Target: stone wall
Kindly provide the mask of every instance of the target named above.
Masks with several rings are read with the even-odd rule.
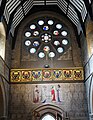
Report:
[[[11,53],[12,55],[11,46],[11,42],[9,41],[13,41],[11,39],[11,37],[7,39],[6,42],[5,57],[5,61],[6,63],[9,67],[10,69],[11,67]]]
[[[70,120],[88,120],[87,115],[87,110],[86,95],[85,90],[84,83],[52,83],[48,84],[48,83],[46,84],[37,84],[37,87],[38,85],[40,95],[39,96],[39,101],[34,101],[34,90],[36,86],[36,84],[11,84],[10,95],[10,101],[9,110],[10,120],[21,120],[19,119],[26,120],[31,120],[32,116],[32,111],[37,107],[40,105],[49,104],[53,104],[59,107],[69,114]],[[51,95],[51,90],[53,86],[55,87],[55,91],[57,90],[57,86],[60,85],[61,91],[60,97],[60,101],[57,100],[58,97],[56,95],[56,100],[53,101]],[[43,89],[46,96],[46,101],[42,101],[42,97],[45,97],[43,96],[42,95],[42,89]],[[45,89],[42,88],[46,87],[45,88]]]
[[[6,120],[8,117],[8,104],[9,100],[8,102],[9,98],[9,84],[0,74],[0,81],[1,93],[2,93],[0,97],[2,97],[0,99],[3,100],[1,104],[0,102],[1,107],[0,105],[0,110],[2,110],[2,115],[0,112],[0,120],[3,120],[1,119]]]
[[[85,71],[85,77],[86,83],[85,81],[87,95],[88,107],[89,116],[89,120],[93,120],[93,26],[92,28],[93,24],[93,21],[89,21],[87,24],[86,34],[87,42],[87,47],[85,46],[82,47],[88,51],[88,52],[89,53],[84,55],[85,59],[85,65],[84,63]]]

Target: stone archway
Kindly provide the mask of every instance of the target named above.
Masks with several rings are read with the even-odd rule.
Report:
[[[50,104],[47,104],[39,106],[32,111],[32,120],[46,120],[47,117],[49,117],[51,118],[47,120],[53,120],[60,119],[61,120],[66,117],[66,112],[62,109],[57,106]]]

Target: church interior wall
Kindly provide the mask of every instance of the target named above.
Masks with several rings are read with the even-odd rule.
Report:
[[[62,83],[56,82],[58,83],[36,84],[13,84],[9,84],[4,78],[0,77],[0,89],[0,94],[3,99],[0,99],[2,104],[0,104],[0,117],[6,119],[8,115],[8,110],[9,112],[9,120],[21,120],[19,119],[28,120],[32,120],[33,116],[32,111],[39,106],[43,106],[44,104],[48,104],[55,105],[60,108],[61,108],[66,112],[68,113],[68,117],[72,120],[88,120],[88,115],[89,113],[89,119],[92,120],[93,118],[93,100],[92,102],[93,96],[93,69],[93,51],[89,49],[93,47],[93,29],[87,33],[87,37],[85,37],[82,33],[80,38],[81,40],[81,49],[76,45],[77,43],[74,33],[72,37],[74,41],[75,39],[73,46],[73,51],[70,50],[64,57],[66,59],[61,63],[57,64],[54,61],[54,65],[50,64],[50,66],[53,66],[57,68],[66,67],[78,67],[84,66],[85,72],[85,83]],[[29,56],[27,56],[22,59],[21,60],[20,56],[24,56],[26,54],[22,54],[21,47],[21,42],[19,43],[21,40],[20,34],[22,34],[22,28],[20,28],[18,32],[19,32],[17,37],[15,47],[12,51],[11,48],[11,44],[12,38],[8,36],[6,43],[5,60],[7,64],[8,64],[10,68],[33,68],[37,68],[36,64],[31,63],[28,59],[29,59]],[[62,92],[60,96],[61,100],[62,101],[58,101],[58,96],[56,96],[56,100],[52,101],[51,88],[54,87],[57,95],[57,86],[60,84]],[[39,87],[39,99],[36,101],[34,101],[34,90],[36,85]],[[43,68],[45,63],[42,64],[38,63],[38,67],[42,67]],[[48,91],[46,95],[45,94],[44,87]],[[46,97],[46,101],[42,101],[42,100],[45,96]],[[79,56],[77,56],[77,53],[79,53]],[[72,57],[74,59],[69,59]],[[91,25],[91,29],[93,24]],[[52,111],[53,110],[49,111],[52,112]],[[22,25],[24,24],[23,22]],[[49,62],[48,60],[47,63]],[[9,106],[8,104],[9,101]],[[64,116],[65,118],[65,113]],[[10,86],[10,90],[9,89]],[[9,94],[10,91],[10,95]],[[88,108],[88,112],[87,111]]]
[[[28,120],[32,120],[33,117],[32,112],[34,109],[40,105],[41,106],[45,104],[49,104],[49,103],[57,106],[69,114],[68,115],[69,119],[74,120],[87,120],[87,104],[86,100],[85,87],[83,83],[62,83],[56,82],[58,83],[34,84],[11,84],[10,90],[9,109],[9,116],[10,120],[19,120],[22,118],[23,120],[27,119]],[[43,68],[45,63],[45,61],[40,62],[36,61],[35,65],[34,62],[30,60],[29,55],[24,52],[24,50],[22,53],[22,39],[21,34],[22,36],[25,25],[26,24],[28,23],[27,18],[21,25],[21,27],[19,27],[16,39],[15,47],[12,51],[12,63],[11,68]],[[48,61],[46,62],[51,64],[49,65],[53,67],[55,68],[74,67],[82,67],[81,54],[81,50],[77,43],[76,36],[74,32],[73,28],[69,22],[67,23],[69,28],[72,33],[71,37],[72,39],[72,50],[69,52],[63,57],[66,59],[56,64],[57,61],[56,60],[53,66],[52,66],[53,62]],[[52,100],[51,90],[53,86],[54,87],[57,95],[57,86],[60,85],[62,91],[60,96],[62,100],[61,101],[59,100],[58,102],[58,97],[56,96],[55,95],[56,99]],[[33,98],[38,94],[34,95],[34,90],[37,85],[39,89],[39,98],[35,99]],[[46,96],[46,100],[45,101],[43,100]],[[44,90],[45,88],[46,90],[46,91]],[[47,93],[44,92],[48,91],[47,92]],[[69,58],[71,57],[72,59]]]
[[[49,104],[58,106],[58,107],[62,109],[66,112],[68,113],[68,115],[69,119],[74,120],[87,120],[87,106],[86,97],[85,88],[83,83],[54,83],[46,84],[42,83],[44,84],[13,84],[11,85],[10,100],[9,104],[10,108],[9,110],[10,116],[10,120],[20,120],[20,118],[24,120],[27,119],[27,120],[31,120],[32,116],[32,112],[36,107]],[[60,95],[58,98],[57,94],[58,86],[60,86],[61,93],[59,93]],[[53,96],[53,88],[55,92],[55,96]],[[66,117],[65,114],[64,117]]]

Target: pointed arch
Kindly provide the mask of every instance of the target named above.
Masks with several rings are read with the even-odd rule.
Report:
[[[32,112],[32,118],[34,118],[31,120],[35,120],[34,119],[39,118],[40,120],[44,120],[42,119],[48,115],[52,116],[54,119],[55,120],[59,115],[61,119],[66,116],[66,112],[61,108],[55,105],[51,104],[43,104],[45,105],[41,105],[35,108]]]
[[[0,55],[5,61],[5,46],[6,38],[6,34],[4,26],[2,22],[0,22]]]

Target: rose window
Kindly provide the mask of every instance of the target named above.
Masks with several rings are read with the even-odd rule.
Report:
[[[42,17],[38,16],[40,17],[31,20],[29,24],[28,23],[26,27],[25,27],[26,29],[24,31],[23,43],[25,47],[25,48],[29,53],[29,54],[33,55],[35,54],[38,58],[42,59],[46,58],[46,56],[49,58],[53,58],[62,56],[68,49],[71,46],[70,39],[69,31],[67,27],[60,19],[48,16],[40,16]]]

